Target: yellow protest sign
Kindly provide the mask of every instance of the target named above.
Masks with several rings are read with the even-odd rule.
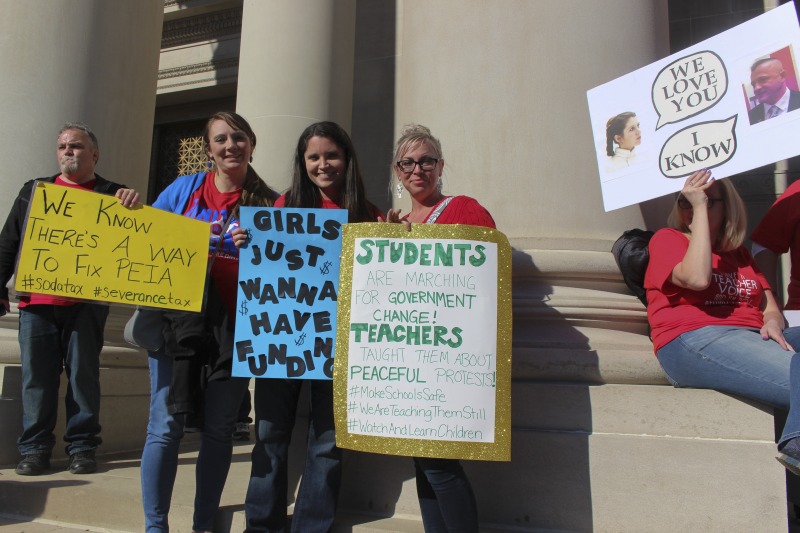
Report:
[[[51,184],[37,183],[31,200],[18,261],[15,289],[23,293],[35,293],[79,299],[199,312],[202,308],[209,243],[210,224],[146,206],[130,209],[123,207],[115,197]]]

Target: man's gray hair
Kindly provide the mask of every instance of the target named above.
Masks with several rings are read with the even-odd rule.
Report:
[[[66,122],[62,127],[58,135],[60,136],[64,131],[71,130],[78,130],[82,131],[88,135],[93,145],[94,150],[99,150],[99,143],[97,138],[93,131],[89,127],[89,126],[81,122]]]

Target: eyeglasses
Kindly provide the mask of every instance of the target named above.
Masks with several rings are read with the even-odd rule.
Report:
[[[693,209],[692,205],[686,198],[681,196],[677,201],[679,209],[686,210]],[[725,199],[721,198],[708,198],[707,205],[709,209],[713,208],[717,203],[723,204]]]
[[[418,164],[423,171],[433,171],[440,159],[432,158],[424,158],[419,161],[415,161],[410,159],[404,159],[396,162],[397,167],[404,173],[412,173]]]

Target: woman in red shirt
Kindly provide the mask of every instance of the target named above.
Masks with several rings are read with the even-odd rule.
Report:
[[[428,128],[420,125],[410,125],[405,127],[396,145],[393,169],[398,182],[398,191],[406,190],[410,194],[412,205],[410,213],[402,217],[399,210],[389,210],[386,217],[389,222],[454,224],[464,224],[496,228],[495,222],[489,212],[474,199],[466,196],[445,196],[441,190],[441,177],[444,164],[440,142],[433,136]],[[478,532],[477,505],[470,482],[459,461],[451,459],[414,457],[418,498],[425,531],[436,532]]]
[[[291,531],[301,533],[330,531],[334,520],[341,478],[341,451],[335,444],[333,401],[333,382],[328,380],[278,379],[256,379],[254,398],[257,440],[253,449],[251,475],[245,502],[247,532],[284,531],[287,522],[288,452],[302,386],[306,381],[310,402],[308,448],[302,480],[294,506]],[[354,145],[345,130],[336,123],[325,121],[310,125],[300,136],[294,158],[292,183],[289,190],[275,201],[274,207],[347,209],[349,222],[374,222],[383,218],[379,210],[367,201]]]
[[[730,180],[715,181],[708,169],[691,174],[679,195],[668,221],[668,227],[657,232],[649,243],[650,261],[645,278],[648,304],[648,313],[655,353],[668,379],[677,387],[707,388],[738,395],[791,411],[779,444],[782,455],[777,459],[795,473],[800,472],[800,409],[790,409],[793,403],[790,392],[800,394],[800,362],[792,345],[800,347],[800,328],[785,329],[785,323],[771,289],[743,244],[746,228],[745,209],[742,201]]]

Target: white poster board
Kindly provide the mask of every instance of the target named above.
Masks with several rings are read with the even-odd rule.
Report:
[[[794,4],[787,3],[745,23],[661,60],[591,90],[587,94],[604,205],[608,211],[679,191],[688,175],[703,168],[713,169],[713,176],[719,179],[800,154],[800,114],[799,67],[795,56],[800,46],[800,31]],[[788,110],[772,118],[765,118],[765,108],[751,82],[751,69],[757,62],[769,59],[783,69]],[[614,117],[620,123],[624,121],[627,128],[618,139],[613,135],[610,147],[606,129]]]

